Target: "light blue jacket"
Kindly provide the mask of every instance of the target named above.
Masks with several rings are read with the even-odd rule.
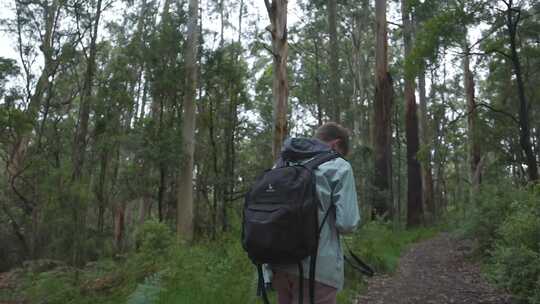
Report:
[[[315,281],[342,290],[344,282],[344,264],[342,248],[339,235],[353,232],[360,222],[360,217],[355,182],[351,165],[345,160],[341,158],[336,158],[320,165],[314,172],[316,179],[316,189],[321,204],[319,208],[319,222],[321,222],[332,203],[336,206],[335,211],[331,210],[321,230],[316,267]],[[293,153],[298,156],[304,153],[309,158],[302,159],[301,163],[309,161],[314,152],[330,151],[330,147],[317,139],[297,138],[291,138],[286,141],[282,153]],[[298,265],[269,265],[273,271],[282,271],[298,275]],[[309,279],[309,258],[303,261],[304,278]]]

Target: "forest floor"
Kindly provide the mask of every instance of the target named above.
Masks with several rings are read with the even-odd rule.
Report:
[[[481,273],[480,265],[470,258],[474,245],[470,240],[457,240],[447,233],[442,233],[435,237],[415,244],[401,257],[397,271],[392,275],[384,275],[376,276],[369,280],[367,291],[358,298],[357,304],[466,304],[512,304],[511,298],[488,283]]]

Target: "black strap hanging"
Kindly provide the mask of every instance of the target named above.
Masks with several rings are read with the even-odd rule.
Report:
[[[261,296],[262,294],[263,302],[266,304],[270,304],[268,297],[264,280],[263,270],[262,268],[262,264],[256,264],[257,269],[258,273],[258,291],[260,291]]]
[[[299,304],[303,304],[303,282],[304,284],[303,267],[302,262],[301,260],[298,264],[299,276],[299,293],[298,297],[299,301]]]
[[[317,254],[316,254],[310,257],[310,262],[309,281],[309,291],[310,303],[313,304],[315,303],[315,276],[316,264],[316,260]]]
[[[356,270],[365,275],[369,277],[373,277],[375,273],[373,269],[363,261],[355,254],[353,252],[350,247],[348,243],[344,241],[345,243],[350,256],[352,257],[352,260],[344,254],[344,260],[352,267]],[[354,261],[355,263],[352,262]]]
[[[317,247],[317,251],[314,255],[310,256],[309,282],[309,291],[310,303],[313,304],[315,303],[315,284],[316,266],[316,262],[318,253],[318,249]],[[317,233],[318,239],[320,238],[320,234],[325,223],[330,213],[335,207],[336,206],[332,203],[331,203],[322,220]],[[333,194],[333,192],[332,191],[331,198]]]

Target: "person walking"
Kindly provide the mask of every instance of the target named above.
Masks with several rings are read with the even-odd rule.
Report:
[[[340,241],[340,235],[352,233],[359,225],[360,217],[354,176],[351,165],[343,158],[350,153],[350,140],[349,131],[338,123],[328,122],[318,128],[313,138],[290,138],[284,144],[278,164],[285,162],[291,162],[306,163],[316,155],[320,153],[336,152],[341,156],[325,162],[317,167],[314,171],[316,187],[316,192],[320,202],[318,213],[319,223],[322,223],[316,259],[314,293],[314,304],[336,304],[337,293],[344,287],[344,259],[342,247]],[[271,270],[271,278],[267,277],[276,291],[279,304],[289,304],[298,303],[300,297],[304,303],[310,303],[310,296],[308,292],[309,281],[305,279],[302,284],[299,280],[299,267],[295,264],[289,265],[271,264],[266,268]],[[303,278],[309,277],[310,256],[302,261],[303,267]],[[299,283],[303,286],[303,295],[300,295]]]

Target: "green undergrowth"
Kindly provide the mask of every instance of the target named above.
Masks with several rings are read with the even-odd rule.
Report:
[[[255,269],[246,256],[239,241],[239,232],[237,228],[230,233],[220,235],[217,240],[202,240],[191,246],[175,244],[173,231],[167,226],[155,221],[148,221],[138,236],[139,242],[138,249],[121,260],[102,259],[81,270],[66,267],[40,273],[28,272],[24,274],[22,288],[17,292],[31,303],[126,303],[130,304],[171,303],[217,303],[262,303],[255,295],[256,287],[256,274]],[[407,246],[419,240],[433,236],[437,232],[433,229],[419,229],[403,231],[394,231],[389,225],[378,222],[372,222],[365,225],[354,234],[345,239],[351,248],[378,272],[392,272],[396,267],[400,255]],[[338,296],[338,303],[351,303],[356,295],[364,288],[365,277],[346,267],[346,287]]]
[[[478,241],[477,255],[483,263],[486,276],[499,287],[513,294],[516,303],[530,304],[540,304],[540,185],[521,187],[514,186],[510,183],[500,183],[496,185],[484,185],[474,199],[474,203],[471,211],[462,223],[460,233]]]

